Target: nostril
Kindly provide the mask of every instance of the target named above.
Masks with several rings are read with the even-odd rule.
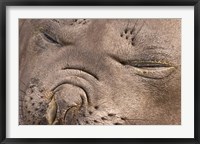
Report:
[[[67,124],[71,125],[72,123],[72,125],[77,124],[78,115],[78,111],[77,107],[71,107],[70,109],[66,111],[64,118],[65,122],[65,124]]]
[[[54,93],[55,101],[57,105],[56,118],[57,119],[58,119],[60,123],[65,124],[80,124],[79,119],[83,117],[86,117],[88,113],[87,108],[86,108],[88,104],[87,95],[86,97],[87,93],[85,90],[85,89],[80,86],[77,86],[72,83],[71,83],[68,81],[63,81],[53,89]],[[92,114],[91,111],[90,114]],[[78,122],[77,120],[78,118]]]

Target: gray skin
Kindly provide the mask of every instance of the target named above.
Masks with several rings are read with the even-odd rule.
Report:
[[[19,26],[20,67],[19,71],[20,103],[19,123],[22,125],[44,125],[48,124],[73,125],[170,125],[181,124],[181,41],[181,19],[19,19]]]

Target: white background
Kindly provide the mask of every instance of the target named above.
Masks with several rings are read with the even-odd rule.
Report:
[[[7,69],[7,77],[6,114],[6,137],[9,138],[74,138],[78,137],[87,138],[95,138],[99,137],[106,138],[158,138],[194,138],[194,7],[190,6],[184,7],[177,6],[169,7],[135,7],[131,6],[127,7],[58,7],[36,7],[10,6],[6,8],[6,35]],[[63,126],[20,126],[18,120],[18,65],[19,67],[18,60],[19,60],[18,53],[19,48],[18,45],[19,40],[18,33],[18,18],[182,18],[182,67],[181,88],[182,96],[182,121],[181,125],[161,126],[163,125],[149,125],[117,126]]]

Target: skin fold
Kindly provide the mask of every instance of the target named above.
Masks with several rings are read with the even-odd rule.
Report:
[[[19,125],[177,125],[181,124],[181,19],[20,19],[19,22],[19,120]]]

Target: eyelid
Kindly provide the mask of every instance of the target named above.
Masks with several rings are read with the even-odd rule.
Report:
[[[41,26],[39,29],[40,33],[42,34],[46,41],[52,43],[62,45],[62,44],[59,39],[56,32],[58,28],[57,27],[56,29],[54,25],[43,25],[45,26]]]
[[[125,65],[129,65],[140,68],[141,66],[141,68],[144,67],[168,67],[172,66],[172,64],[168,62],[164,61],[150,60],[145,60],[147,61],[143,60],[142,61],[140,60],[136,60],[134,61],[125,61],[127,62],[123,64]]]
[[[133,68],[135,74],[146,78],[157,79],[161,79],[167,77],[172,73],[175,71],[175,67],[170,63],[165,61],[159,61],[153,60],[155,61],[130,61],[124,66]]]
[[[47,41],[51,42],[52,43],[59,44],[59,43],[56,37],[54,37],[49,34],[45,32],[43,32],[44,37],[48,40]]]
[[[146,78],[157,79],[161,79],[165,77],[168,77],[171,73],[175,71],[175,67],[162,67],[149,69],[147,68],[140,68],[134,67],[135,72],[134,73],[138,75]]]

